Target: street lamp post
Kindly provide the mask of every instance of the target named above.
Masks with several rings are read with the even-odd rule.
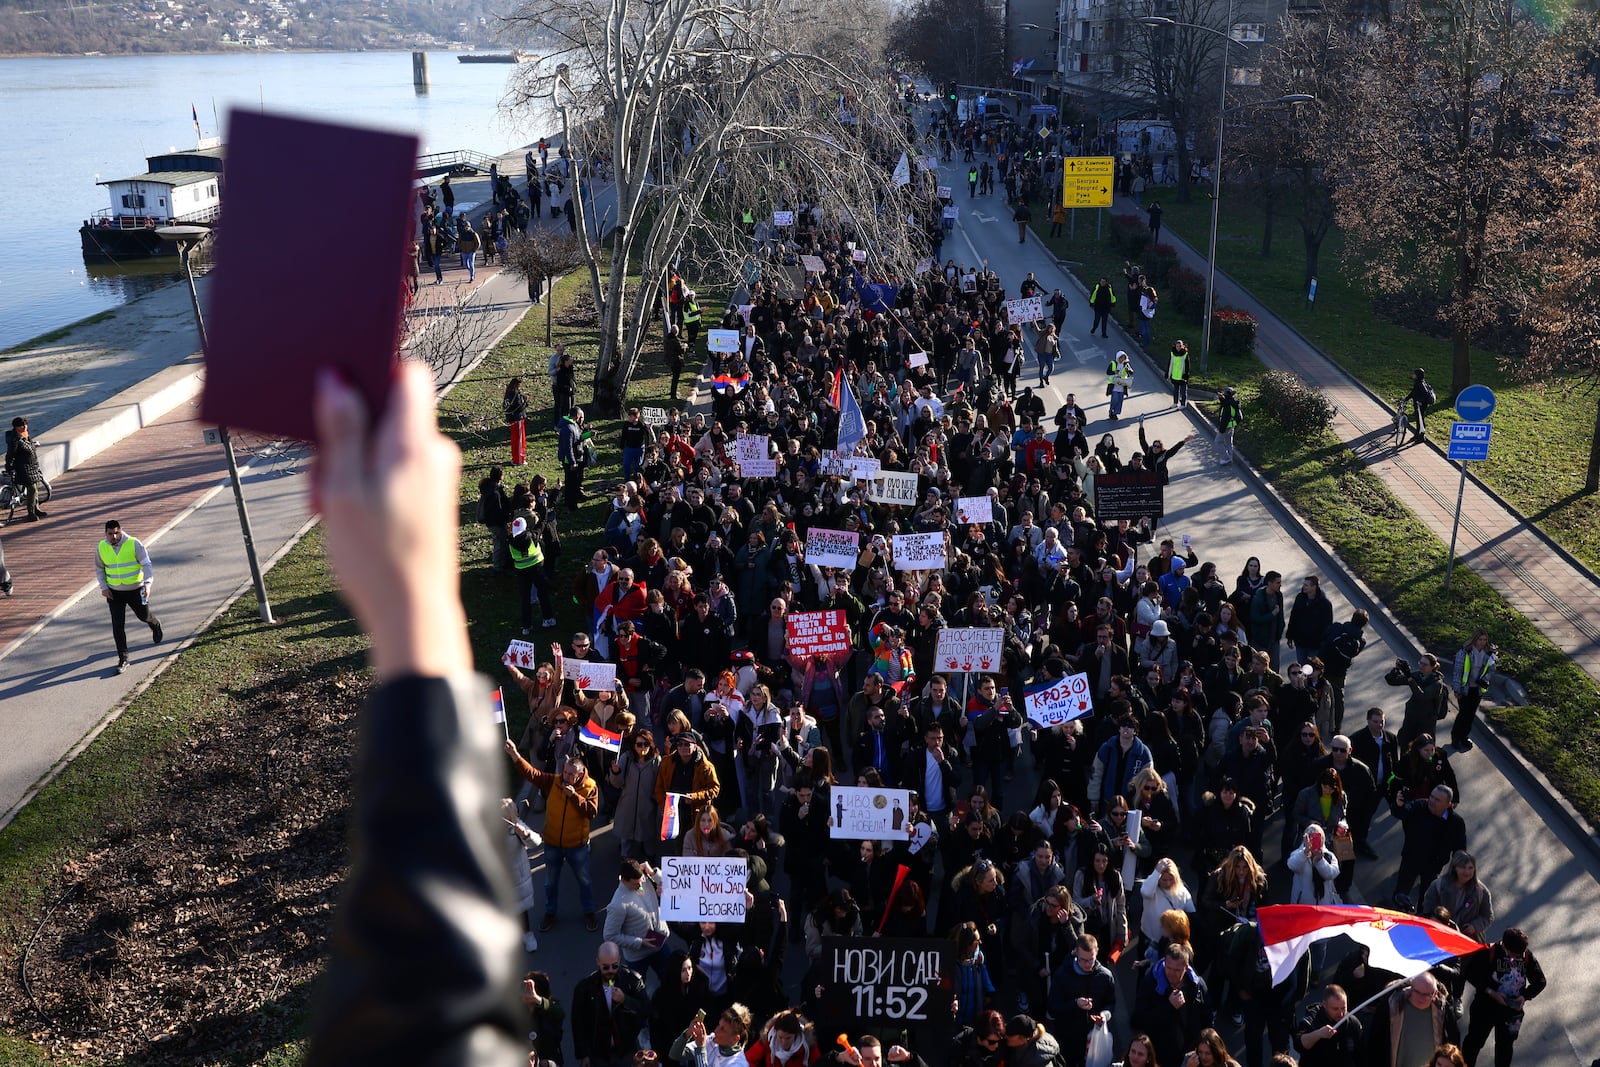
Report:
[[[262,572],[253,539],[252,529],[229,429],[219,425],[218,432],[223,448],[238,513],[243,540],[257,598],[260,618],[263,623],[275,625]],[[190,256],[192,248],[211,232],[207,227],[187,225],[172,225],[156,229],[158,236],[177,243],[182,267],[190,293],[193,311],[203,353],[208,354],[208,339],[196,287]]]
[[[1216,249],[1218,233],[1224,132],[1227,111],[1226,100],[1229,74],[1228,59],[1232,36],[1233,0],[1229,0],[1226,17],[1228,32],[1217,31],[1214,27],[1180,22],[1164,16],[1149,16],[1138,19],[1139,23],[1150,26],[1194,29],[1221,37],[1224,45],[1219,83],[1219,101],[1211,197],[1210,224],[1208,243],[1206,292],[1199,368],[1202,375],[1208,371],[1215,299]],[[1235,109],[1302,103],[1315,100],[1310,94],[1286,94],[1273,100],[1247,104]]]

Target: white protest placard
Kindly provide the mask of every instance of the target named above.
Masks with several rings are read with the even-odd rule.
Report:
[[[942,200],[947,200],[951,199],[951,187],[946,185],[939,185],[937,188],[937,197]]]
[[[512,640],[502,658],[502,664],[522,668],[535,666],[537,661],[537,649],[533,643],[519,640]]]
[[[818,464],[818,475],[824,477],[832,475],[847,477],[852,475],[853,469],[851,462],[852,456],[835,449],[826,449],[821,452]]]
[[[863,249],[854,249],[851,255],[852,261],[856,263],[864,263],[867,259],[867,252]]]
[[[743,923],[745,918],[748,865],[743,857],[714,857],[668,856],[661,860],[660,917],[667,922],[698,922],[702,921]]]
[[[860,539],[858,533],[812,527],[808,532],[804,541],[806,562],[813,565],[852,568],[856,565],[860,550]]]
[[[993,521],[992,499],[985,495],[974,497],[959,497],[955,498],[954,511],[956,521],[963,525],[972,524],[986,524]]]
[[[794,224],[794,211],[773,211],[773,225],[780,227],[788,227]]]
[[[895,570],[943,570],[947,563],[943,533],[928,533],[924,534],[898,535],[892,536],[892,550]]]
[[[739,304],[737,309],[742,319],[748,324],[750,320],[753,304]]]
[[[833,808],[829,813],[830,839],[903,839],[910,821],[909,791],[904,789],[835,786],[830,789]]]
[[[991,672],[999,669],[1004,635],[1003,628],[945,627],[938,630],[934,661],[934,671],[950,674]]]
[[[870,498],[873,502],[911,506],[916,505],[918,477],[915,473],[879,470],[872,478]]]
[[[815,273],[819,274],[825,271],[824,261],[819,257],[814,255],[803,255],[800,257],[803,269],[809,273]]]
[[[563,659],[563,678],[572,681],[579,690],[592,691],[607,691],[613,689],[616,683],[616,665],[612,663],[593,662],[568,657]]]
[[[908,361],[910,368],[915,368],[927,366],[929,362],[929,358],[927,352],[914,352],[909,355]]]
[[[920,274],[927,272],[933,267],[933,261],[930,257],[920,260],[915,267],[915,273]]]
[[[963,293],[976,293],[977,289],[977,277],[975,273],[963,274],[961,280],[961,289]]]
[[[656,407],[644,407],[641,412],[643,425],[655,428],[665,427],[669,421],[668,413],[664,408]]]
[[[956,220],[959,216],[959,208],[955,206],[945,206],[942,211],[942,218],[948,220]]]
[[[1031,297],[1009,299],[1005,301],[1006,318],[1009,323],[1014,324],[1038,321],[1044,318],[1043,303],[1042,298],[1036,295]]]
[[[740,331],[736,330],[710,329],[707,334],[707,349],[713,352],[736,353],[741,352]]]
[[[863,457],[857,456],[851,458],[853,478],[857,480],[869,480],[874,478],[881,469],[881,461],[875,457]]]
[[[769,436],[739,433],[736,441],[735,460],[739,464],[743,477],[776,477],[776,460],[770,456]]]
[[[1030,689],[1025,696],[1026,717],[1041,726],[1050,727],[1087,715],[1093,707],[1087,673],[1078,673],[1066,677],[1052,684]]]

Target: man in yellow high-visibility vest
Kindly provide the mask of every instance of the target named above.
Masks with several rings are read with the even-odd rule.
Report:
[[[97,548],[96,572],[102,595],[108,602],[118,657],[117,674],[125,673],[129,664],[125,626],[126,610],[131,607],[138,619],[148,624],[151,630],[153,642],[158,644],[164,639],[161,621],[149,611],[149,593],[153,578],[153,568],[146,547],[137,539],[125,534],[117,520],[108,520],[105,524],[106,535]]]

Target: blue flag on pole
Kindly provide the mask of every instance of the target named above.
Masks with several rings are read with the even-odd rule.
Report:
[[[866,437],[866,429],[864,416],[854,396],[853,391],[847,379],[841,373],[840,406],[840,419],[837,443],[837,449],[842,452],[853,450],[857,444]]]

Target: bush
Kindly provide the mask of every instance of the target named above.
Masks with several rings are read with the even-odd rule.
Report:
[[[1160,243],[1150,248],[1145,259],[1146,276],[1152,285],[1163,287],[1170,284],[1173,271],[1177,268],[1179,259],[1176,249],[1170,244]]]
[[[1249,356],[1254,353],[1258,324],[1256,318],[1248,312],[1233,308],[1219,308],[1214,312],[1212,320],[1212,351],[1220,357]]]
[[[1130,214],[1114,214],[1111,218],[1109,235],[1112,248],[1123,258],[1132,261],[1141,260],[1150,241],[1150,234],[1147,222],[1138,216]]]
[[[1334,406],[1320,390],[1310,387],[1294,374],[1284,371],[1271,371],[1262,376],[1258,401],[1285,431],[1300,438],[1323,432],[1330,426],[1334,415]]]
[[[1184,266],[1175,266],[1170,273],[1168,284],[1169,296],[1176,311],[1189,322],[1201,323],[1205,308],[1205,278],[1197,272]]]

